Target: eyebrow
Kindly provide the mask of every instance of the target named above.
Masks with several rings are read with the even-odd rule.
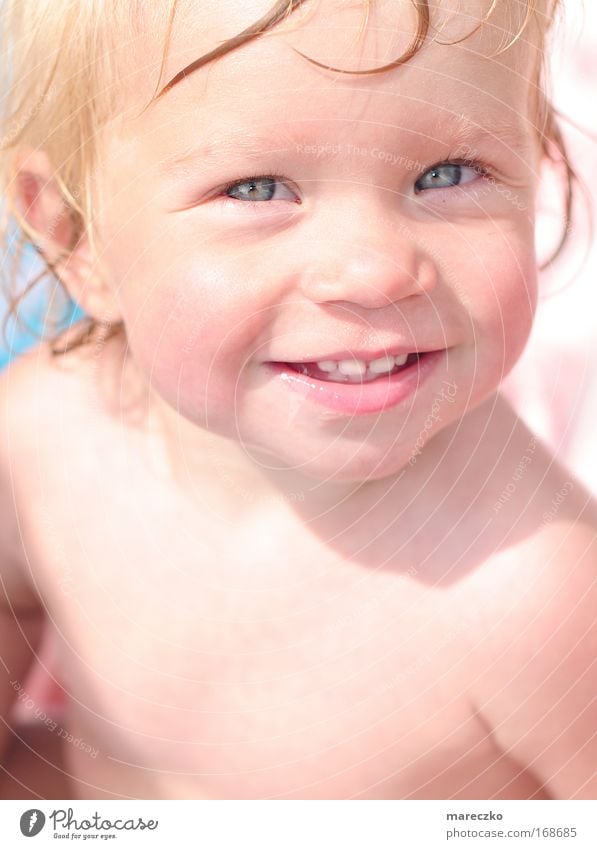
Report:
[[[254,157],[266,154],[286,153],[290,150],[295,150],[304,143],[298,133],[291,130],[291,125],[285,124],[278,126],[267,135],[262,132],[248,131],[233,133],[227,131],[215,135],[203,145],[189,148],[183,152],[162,160],[159,165],[160,173],[167,175],[185,174],[189,165],[198,161],[202,168],[208,169],[231,163],[235,158]]]
[[[489,115],[480,117],[479,121],[472,121],[464,115],[459,115],[452,124],[450,140],[451,145],[469,148],[470,158],[475,159],[475,152],[474,145],[486,144],[490,142],[497,143],[501,146],[524,157],[531,153],[533,145],[532,136],[523,118],[513,119],[506,116],[493,116]]]
[[[195,164],[206,170],[232,165],[237,160],[267,155],[272,157],[290,152],[314,154],[313,148],[319,147],[318,161],[335,158],[350,142],[340,144],[330,141],[324,143],[312,132],[308,135],[303,131],[299,132],[290,122],[274,126],[270,132],[247,130],[236,132],[224,131],[215,135],[205,144],[188,148],[160,161],[157,169],[162,175],[176,178],[188,176],[189,168]],[[497,144],[522,158],[530,154],[532,147],[532,139],[521,120],[482,118],[480,123],[470,121],[465,115],[452,115],[450,121],[420,134],[427,137],[431,143],[443,143],[450,146],[453,156],[462,147],[462,158],[474,160],[478,155],[476,148],[490,143]],[[406,128],[396,127],[397,132]],[[308,152],[300,148],[312,148]]]

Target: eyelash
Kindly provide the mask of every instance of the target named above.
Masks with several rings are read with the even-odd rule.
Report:
[[[223,198],[223,200],[235,204],[242,204],[249,207],[271,203],[272,202],[246,201],[240,201],[234,198],[226,197],[227,193],[240,185],[254,181],[268,180],[273,182],[277,182],[287,185],[286,179],[280,175],[276,174],[256,174],[239,178],[228,183],[219,190],[218,196]],[[450,159],[448,158],[431,166],[424,171],[416,178],[415,183],[432,170],[451,165],[456,166],[468,167],[474,170],[480,178],[486,178],[491,176],[492,172],[491,167],[481,160],[474,160]],[[441,188],[432,191],[440,191],[449,189],[459,188],[459,186]]]
[[[226,195],[230,190],[240,185],[255,181],[268,180],[274,182],[278,182],[287,185],[287,180],[280,175],[274,174],[257,174],[253,175],[245,176],[228,183],[219,190],[218,195],[223,197],[223,199],[236,203],[242,203],[246,205],[252,205],[252,203],[264,203],[262,202],[238,201],[233,198],[227,198]]]
[[[452,159],[448,158],[429,167],[418,176],[415,181],[415,185],[426,175],[430,172],[448,166],[456,166],[469,168],[475,172],[478,178],[483,179],[490,178],[493,174],[493,169],[483,161],[479,160],[474,160]],[[440,187],[433,190],[434,192],[464,188],[468,183],[451,187]],[[421,194],[428,190],[424,190],[416,194]],[[471,180],[471,184],[477,181]]]

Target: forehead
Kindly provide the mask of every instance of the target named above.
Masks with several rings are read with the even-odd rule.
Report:
[[[403,54],[410,44],[417,28],[418,16],[415,6],[429,8],[430,28],[426,46],[421,53],[426,56],[432,47],[454,43],[461,63],[464,55],[491,58],[494,66],[503,65],[522,73],[531,62],[536,49],[533,25],[528,26],[521,38],[516,38],[525,21],[529,6],[537,4],[537,0],[422,0],[415,4],[412,0],[304,0],[296,9],[275,26],[258,37],[259,41],[282,42],[326,66],[358,71],[383,65]],[[131,42],[127,40],[123,49],[125,68],[124,82],[132,93],[149,98],[184,68],[260,21],[265,21],[274,7],[284,8],[291,4],[289,0],[181,0],[169,4],[161,0],[148,15],[147,6]],[[440,60],[454,66],[456,57],[453,50],[451,56],[445,51]],[[506,44],[514,40],[516,47],[500,53]],[[168,11],[174,5],[173,18],[168,22]],[[271,67],[273,83],[276,69]],[[210,65],[202,69],[204,77]]]
[[[422,49],[405,65],[384,73],[344,75],[310,64],[300,53],[327,67],[358,71],[379,67],[399,58],[408,48],[417,29],[418,15],[410,0],[310,0],[272,30],[188,75],[154,102],[154,95],[183,69],[266,16],[272,10],[273,0],[184,0],[177,5],[170,34],[165,35],[165,16],[154,15],[143,25],[127,58],[131,74],[123,80],[128,106],[122,134],[136,140],[154,128],[166,148],[169,138],[188,136],[190,130],[211,127],[224,132],[231,123],[296,122],[298,118],[339,122],[342,115],[358,121],[377,120],[387,107],[388,97],[395,97],[391,120],[407,123],[411,110],[428,111],[428,128],[446,111],[483,123],[499,112],[527,116],[529,96],[529,80],[539,56],[531,25],[517,41],[516,37],[525,19],[526,3],[511,0],[443,0],[431,3],[430,35]],[[165,38],[169,47],[164,59]]]

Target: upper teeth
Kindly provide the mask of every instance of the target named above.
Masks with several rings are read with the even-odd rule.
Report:
[[[317,361],[317,367],[322,371],[331,373],[337,370],[343,375],[348,376],[363,376],[368,370],[374,374],[381,374],[389,372],[393,370],[395,366],[400,366],[404,365],[408,357],[408,353],[397,356],[386,356],[378,358],[369,362],[357,359],[349,359],[337,361],[333,360]]]

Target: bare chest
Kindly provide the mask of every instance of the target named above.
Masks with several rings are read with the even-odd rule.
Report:
[[[94,786],[93,793],[151,796],[235,798],[377,798],[434,797],[458,786],[470,799],[479,776],[498,788],[509,783],[491,740],[475,716],[469,695],[471,635],[461,600],[413,581],[405,570],[373,569],[344,561],[323,545],[297,542],[293,549],[277,550],[265,539],[251,547],[231,544],[234,527],[226,535],[214,517],[192,515],[165,497],[144,497],[139,490],[98,502],[95,512],[81,508],[83,495],[72,501],[71,510],[46,514],[31,546],[40,585],[55,623],[59,672],[69,699],[72,732],[100,752],[93,761],[82,747],[68,752],[74,773]]]
[[[115,795],[155,798],[449,798],[486,798],[502,793],[513,798],[527,796],[526,780],[504,759],[476,714],[470,686],[475,674],[472,647],[477,638],[469,614],[470,600],[462,593],[421,581],[421,563],[364,563],[342,556],[341,549],[300,533],[277,544],[275,527],[261,526],[247,537],[233,520],[226,521],[208,505],[202,510],[174,498],[158,466],[148,475],[124,452],[114,459],[98,434],[95,450],[73,445],[67,464],[41,467],[30,483],[23,531],[35,581],[51,615],[60,676],[69,700],[68,722],[74,736],[99,753],[92,759],[83,746],[66,748],[71,771],[81,783],[77,794],[94,798]]]

